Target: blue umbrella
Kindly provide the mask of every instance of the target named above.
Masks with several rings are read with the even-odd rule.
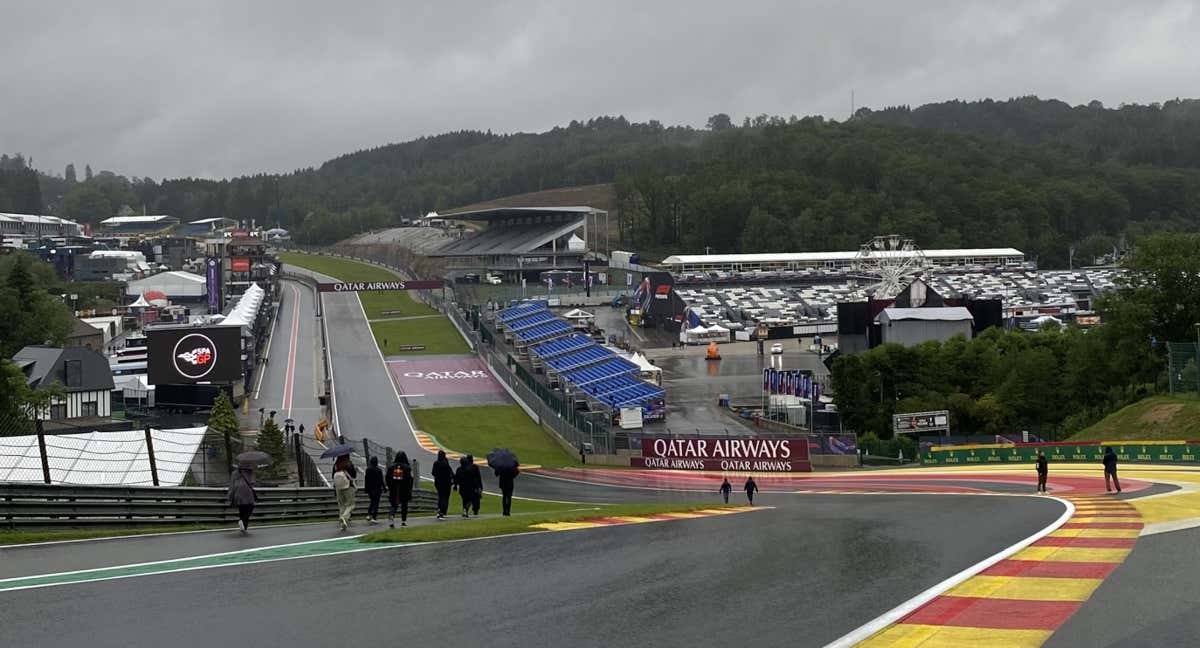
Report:
[[[339,444],[326,449],[321,456],[322,459],[339,457],[349,455],[355,452],[354,446],[347,444]]]
[[[487,454],[487,462],[489,466],[496,470],[501,472],[510,471],[516,468],[519,464],[516,455],[506,448],[495,448]]]

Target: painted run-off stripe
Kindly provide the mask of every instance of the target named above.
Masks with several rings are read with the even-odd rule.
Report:
[[[1044,630],[1020,630],[985,628],[964,628],[935,625],[907,624],[895,624],[858,645],[873,648],[879,647],[900,648],[962,648],[1034,648],[1042,645],[1053,632]]]
[[[1040,577],[1024,575],[979,575],[946,592],[948,596],[1002,599],[1014,599],[1032,601],[1073,601],[1080,602],[1088,599],[1094,591],[1102,582],[1102,578],[1074,578]]]
[[[760,507],[743,506],[724,509],[704,509],[688,512],[650,514],[634,516],[609,516],[577,521],[543,523],[532,525],[532,527],[549,531],[567,531],[608,526],[616,526],[708,517],[738,513],[757,510],[767,510],[774,507]]]
[[[1126,517],[1126,507],[1090,507],[1072,498],[1080,506],[1068,523],[1036,540],[1027,547],[956,586],[860,644],[867,646],[907,646],[925,648],[946,646],[1040,646],[1084,603],[1132,550],[1142,525],[1136,516]]]
[[[901,623],[908,623],[965,627],[1054,631],[1081,606],[1079,601],[1035,601],[1007,599],[966,597],[943,595],[906,617]]]

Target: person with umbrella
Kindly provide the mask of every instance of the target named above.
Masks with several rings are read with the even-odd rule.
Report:
[[[269,455],[259,451],[253,451],[240,454],[236,458],[238,465],[231,474],[227,495],[228,505],[237,507],[239,519],[239,529],[243,534],[247,533],[250,519],[258,496],[254,486],[253,470],[260,465],[269,465]]]
[[[492,467],[497,478],[502,495],[502,516],[510,516],[515,477],[519,474],[519,463],[515,455],[506,448],[498,448],[493,450],[487,456],[488,465]]]
[[[377,456],[372,456],[369,461],[369,465],[365,473],[364,488],[369,498],[369,505],[367,515],[368,524],[376,524],[380,501],[384,487],[384,475],[383,471],[379,466],[379,460]]]
[[[744,486],[744,490],[747,496],[750,505],[753,506],[754,495],[758,490],[757,485],[752,476],[747,478]]]
[[[724,478],[722,484],[719,489],[719,491],[723,497],[724,503],[728,504],[732,488],[730,483],[727,478]]]
[[[395,528],[395,515],[399,507],[401,517],[401,527],[406,526],[409,503],[411,501],[414,478],[412,467],[405,451],[400,451],[396,456],[393,464],[389,467],[386,478],[389,494],[390,511],[389,516],[389,528]]]
[[[445,519],[454,479],[454,471],[451,467],[444,451],[440,450],[431,470],[437,495],[437,520]]]

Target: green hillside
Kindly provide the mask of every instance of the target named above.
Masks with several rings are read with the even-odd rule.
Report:
[[[1119,410],[1090,427],[1069,438],[1074,441],[1134,440],[1200,440],[1200,400],[1193,396],[1171,396],[1164,395],[1150,397]]]

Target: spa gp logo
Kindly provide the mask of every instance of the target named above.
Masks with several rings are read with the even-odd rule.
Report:
[[[189,379],[198,380],[208,375],[216,365],[217,356],[216,346],[208,336],[198,333],[194,333],[183,336],[176,344],[173,353],[173,360],[176,371],[181,375]]]

